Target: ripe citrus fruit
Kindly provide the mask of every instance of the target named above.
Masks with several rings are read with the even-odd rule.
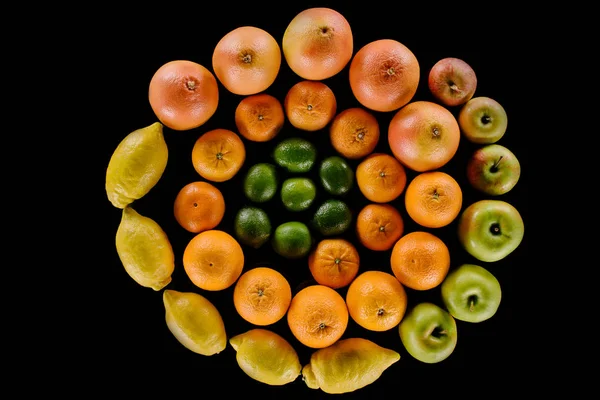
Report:
[[[347,194],[352,188],[354,184],[354,171],[347,161],[341,157],[337,156],[331,156],[324,159],[321,163],[319,169],[319,175],[322,186],[329,194],[339,196]]]
[[[379,123],[373,114],[359,107],[355,107],[344,110],[335,116],[329,128],[330,141],[335,150],[347,159],[357,159],[362,158],[373,152],[378,143],[380,135]]]
[[[290,211],[302,211],[308,209],[312,204],[316,196],[316,186],[310,178],[302,177],[295,177],[293,178],[288,178],[283,182],[280,195],[281,195],[281,199],[285,207]]]
[[[219,101],[218,85],[214,75],[204,66],[188,60],[175,60],[162,65],[154,74],[150,82],[148,96],[151,107],[156,116],[166,127],[180,131],[196,128],[202,125],[210,119],[216,111]]]
[[[224,216],[225,210],[225,200],[220,190],[213,185],[207,182],[197,181],[188,184],[181,188],[176,197],[174,203],[174,215],[177,222],[185,229],[190,232],[197,233],[215,228],[220,223]]]
[[[192,149],[192,160],[193,166],[197,173],[204,178],[210,181],[217,182],[222,182],[233,178],[241,168],[246,158],[246,152],[244,143],[238,135],[232,131],[225,129],[215,129],[202,134],[196,141]]]
[[[407,306],[407,295],[405,290],[401,283],[392,274],[380,271],[373,270],[364,272],[354,279],[350,285],[346,294],[346,301],[350,317],[360,326],[371,331],[387,331],[397,326],[405,314]]]
[[[328,123],[334,118],[337,108],[337,103],[336,98],[332,90],[325,83],[314,81],[301,81],[292,86],[288,91],[285,97],[283,107],[288,120],[295,128],[307,131],[316,131],[325,128]]]
[[[198,234],[192,238],[184,249],[183,258],[183,264],[185,271],[192,283],[201,289],[211,291],[216,291],[225,289],[234,284],[241,274],[244,266],[244,254],[242,248],[235,238],[223,231],[217,230],[208,230]]]
[[[317,283],[336,289],[347,286],[356,276],[358,272],[360,263],[360,257],[358,251],[352,243],[344,239],[338,238],[322,239],[310,254],[308,261],[309,269],[313,277]]]
[[[424,227],[431,228],[439,228],[449,225],[459,215],[462,205],[462,191],[457,181],[450,175],[444,172],[438,171],[428,171],[419,174],[408,184],[405,195],[405,208],[408,215],[418,224]]]
[[[347,327],[349,316],[347,307],[344,298],[332,288],[322,285],[312,285],[301,290],[293,297],[287,313],[287,321],[290,329],[295,338],[304,345],[311,348],[323,348],[331,345],[341,338]]]
[[[400,196],[404,190],[406,185],[407,179],[406,171],[399,161],[389,154],[383,153],[373,153],[362,160],[356,169],[356,178],[358,187],[361,192],[368,200],[378,203],[386,203],[394,200]]]
[[[312,224],[319,233],[324,236],[329,236],[340,235],[345,232],[350,228],[352,221],[352,212],[346,203],[337,199],[328,199],[319,206],[313,215]]]
[[[397,241],[392,250],[390,262],[392,271],[400,283],[407,287],[417,290],[427,290],[438,286],[444,279],[448,273],[450,266],[450,253],[446,244],[437,236],[425,231],[414,231],[403,236]]]
[[[284,124],[285,117],[283,107],[280,101],[275,97],[265,93],[261,93],[244,97],[238,104],[235,111],[235,124],[240,134],[248,140],[256,142],[266,142],[274,138],[281,130]]]
[[[358,238],[361,244],[367,248],[374,251],[385,251],[390,250],[404,232],[404,223],[401,215],[397,208],[390,204],[382,204],[372,203],[365,206],[357,215],[356,230]]]
[[[397,110],[410,102],[417,91],[420,78],[420,67],[417,59],[412,51],[403,44],[397,41],[389,39],[380,39],[369,43],[362,47],[354,56],[350,65],[349,76],[351,90],[358,101],[365,107],[375,111],[385,112]]]
[[[216,77],[227,90],[238,95],[252,95],[264,91],[276,80],[281,64],[281,50],[278,43],[272,35],[261,28],[250,26],[242,26],[229,32],[221,38],[215,47],[212,58],[212,64]]]
[[[300,258],[306,256],[310,251],[312,244],[312,237],[309,229],[304,223],[296,221],[290,221],[281,224],[276,228],[272,240],[272,245],[275,252],[285,258],[292,259]]]
[[[292,137],[284,140],[277,144],[273,153],[273,157],[276,163],[281,167],[292,173],[304,173],[311,170],[316,160],[317,154],[316,146],[306,139],[296,137]]]
[[[257,203],[263,203],[268,201],[273,198],[277,191],[278,185],[278,174],[274,165],[267,163],[258,163],[249,168],[244,179],[243,186],[246,197],[250,200]]]
[[[279,272],[271,268],[265,267],[256,267],[242,274],[235,285],[233,294],[234,306],[239,315],[245,320],[255,325],[262,326],[273,324],[281,319],[286,313],[290,304],[292,295],[290,286],[286,278]]]
[[[304,79],[315,80],[321,80],[329,78],[342,71],[351,59],[353,52],[353,37],[351,28],[345,17],[335,10],[327,8],[311,8],[302,11],[293,18],[284,32],[282,46],[284,57],[291,70]]]
[[[269,240],[272,228],[270,219],[265,211],[260,208],[247,206],[238,210],[238,211],[234,219],[234,230],[236,238],[240,243],[251,247],[257,249]]]
[[[422,172],[441,168],[453,158],[458,149],[461,134],[457,120],[449,110],[438,104],[427,101],[416,101],[407,105],[398,111],[391,120],[388,129],[388,141],[393,155],[406,167],[418,172]]]

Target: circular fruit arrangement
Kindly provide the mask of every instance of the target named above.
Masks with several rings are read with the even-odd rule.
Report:
[[[126,273],[138,286],[162,293],[165,321],[174,342],[203,357],[215,356],[230,346],[236,354],[234,363],[252,380],[281,387],[302,378],[307,387],[329,393],[350,393],[376,382],[404,353],[421,364],[441,363],[454,353],[463,324],[478,324],[493,318],[502,303],[501,281],[493,274],[493,264],[510,256],[522,244],[525,223],[518,209],[503,197],[518,184],[522,168],[515,153],[501,143],[509,124],[506,109],[494,98],[478,94],[477,73],[466,60],[447,56],[425,66],[407,45],[393,39],[376,39],[355,50],[352,26],[342,13],[330,8],[308,8],[292,18],[281,38],[255,26],[242,26],[224,34],[214,47],[211,66],[190,60],[172,60],[159,67],[148,83],[148,102],[157,120],[124,136],[107,163],[105,189],[108,200],[122,215],[116,234],[116,251]],[[148,195],[163,177],[170,155],[165,135],[179,135],[178,131],[200,132],[185,153],[197,179],[185,183],[167,206],[180,230],[191,235],[180,251],[152,216],[141,213],[135,203]],[[220,106],[220,90],[238,97],[229,126],[207,128]],[[345,82],[356,104],[342,109],[334,86],[327,82],[347,70]],[[277,80],[284,62],[296,76],[283,97],[267,92]],[[260,250],[274,259],[302,265],[302,271],[290,272],[285,262],[249,262],[248,255]],[[464,148],[468,154],[461,175],[444,169]],[[213,292],[231,293],[227,314],[210,300]],[[252,328],[232,335],[226,315],[234,315]],[[380,345],[376,337],[395,330],[396,346]],[[222,190],[224,183],[239,179],[235,192]],[[371,254],[383,255],[387,262],[373,266]],[[328,152],[314,138],[327,137]],[[429,98],[415,96],[424,84]],[[475,200],[465,194],[472,190],[481,196]],[[438,233],[452,228],[452,239]],[[428,67],[426,83],[420,78],[423,69]],[[181,286],[174,276],[187,280]]]

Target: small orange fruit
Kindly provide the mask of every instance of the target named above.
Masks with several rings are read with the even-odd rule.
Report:
[[[421,172],[408,184],[405,195],[405,209],[409,216],[419,225],[430,228],[439,228],[449,225],[459,215],[462,205],[462,191],[457,181],[450,175],[444,172],[438,171]]]
[[[438,237],[428,232],[422,231],[415,231],[402,236],[393,247],[390,261],[392,272],[401,284],[415,290],[427,290],[438,286],[445,278],[448,273],[450,266],[450,253],[446,244]]]
[[[290,305],[292,296],[291,288],[287,279],[279,272],[271,268],[265,267],[256,267],[242,274],[235,285],[233,296],[235,309],[243,319],[255,325],[264,326],[272,324],[280,320],[286,313]]]
[[[261,28],[250,26],[242,26],[231,31],[222,37],[215,47],[212,58],[212,64],[216,77],[226,89],[232,93],[240,95],[252,95],[263,91],[270,87],[277,77],[281,63],[281,50],[277,41],[271,34]]]
[[[310,254],[308,260],[309,269],[313,277],[317,283],[336,289],[346,286],[355,278],[359,269],[360,259],[358,251],[352,243],[344,239],[338,238],[322,239]]]
[[[282,104],[276,97],[265,93],[246,96],[239,103],[235,111],[235,124],[240,134],[248,140],[256,142],[265,142],[271,140],[279,133],[283,126],[285,117]]]
[[[387,112],[397,110],[410,102],[416,93],[420,78],[420,67],[418,61],[413,52],[400,42],[389,39],[380,39],[367,44],[356,53],[351,61],[349,73],[350,85],[352,91],[357,100],[364,106],[374,111]]]
[[[190,232],[197,233],[214,228],[220,223],[224,216],[225,210],[225,203],[224,198],[220,190],[213,185],[207,182],[197,181],[185,185],[178,193],[174,202],[174,215],[177,222],[185,229]]]
[[[356,170],[356,180],[360,191],[368,200],[378,203],[386,203],[394,200],[400,196],[405,188],[407,180],[406,172],[403,166],[391,155],[383,153],[373,153],[360,162]]]
[[[368,204],[357,214],[356,229],[358,238],[362,245],[371,250],[376,251],[385,251],[391,249],[396,242],[402,235],[404,231],[404,224],[403,219],[398,209],[390,204]]]
[[[287,313],[287,319],[290,330],[296,339],[305,346],[312,348],[323,348],[331,345],[341,338],[347,328],[349,316],[347,307],[344,298],[335,290],[325,285],[311,285],[301,290],[293,297]]]
[[[211,291],[217,291],[225,289],[234,284],[241,274],[244,266],[244,254],[242,248],[235,238],[223,231],[217,230],[208,230],[198,234],[192,238],[184,249],[183,258],[183,263],[184,269],[191,282],[201,289]]]
[[[216,112],[219,101],[219,94],[217,81],[212,72],[202,65],[188,60],[174,60],[164,64],[155,72],[150,82],[148,96],[151,107],[158,119],[167,127],[174,130],[181,131],[197,128],[209,120]]]
[[[285,30],[282,41],[282,47],[285,59],[291,70],[304,79],[311,80],[323,80],[331,77],[342,71],[351,59],[353,52],[353,37],[350,24],[342,14],[330,8],[317,7],[304,10],[294,17]]]
[[[331,123],[329,131],[331,143],[335,150],[347,159],[357,159],[365,157],[373,152],[378,143],[380,135],[379,125],[375,116],[371,113],[359,107],[353,107],[345,110],[336,115]]]
[[[231,179],[241,168],[246,158],[246,153],[245,146],[241,138],[235,132],[225,129],[215,129],[205,133],[198,138],[192,149],[192,161],[194,168],[199,175],[208,180],[214,182],[222,182]]]
[[[334,118],[337,108],[337,103],[336,98],[332,90],[325,83],[314,81],[301,81],[292,86],[288,91],[284,100],[284,110],[289,121],[295,128],[307,131],[315,131],[325,128],[330,121]]]
[[[441,168],[453,158],[458,149],[461,134],[457,120],[449,110],[439,104],[427,101],[417,101],[409,104],[398,111],[391,120],[388,129],[388,140],[393,155],[406,167],[418,172],[422,172]]]
[[[397,326],[403,318],[407,308],[407,295],[405,290],[401,283],[392,274],[380,271],[373,270],[364,272],[357,277],[349,286],[346,296],[346,301],[350,317],[360,326],[371,331],[387,331]]]

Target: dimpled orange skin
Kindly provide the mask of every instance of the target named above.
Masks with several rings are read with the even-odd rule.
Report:
[[[213,53],[212,64],[216,76],[226,89],[235,94],[242,95],[251,95],[264,91],[276,80],[281,64],[281,50],[278,43],[272,35],[264,30],[253,26],[244,26],[235,29],[226,34],[216,45]]]
[[[284,100],[284,109],[289,122],[296,128],[307,131],[316,131],[325,128],[330,121],[332,121],[335,116],[337,108],[337,101],[334,93],[327,85],[321,82],[305,80],[294,84],[288,91]]]
[[[192,238],[184,250],[183,259],[184,270],[192,282],[201,289],[211,291],[217,291],[226,289],[235,283],[240,276],[242,272],[244,264],[244,256],[243,251],[239,243],[230,235],[224,231],[216,230],[208,230],[198,234]]]
[[[393,247],[390,262],[393,274],[403,286],[416,290],[427,290],[435,288],[442,283],[448,273],[450,266],[450,253],[448,248],[444,242],[437,236],[425,231],[413,231],[401,237]]]
[[[283,107],[280,101],[274,96],[265,93],[261,93],[244,97],[238,104],[235,111],[235,123],[239,133],[248,140],[256,142],[266,142],[274,138],[281,130],[284,124],[285,118]]]
[[[216,111],[219,100],[219,94],[217,81],[214,75],[205,67],[195,62],[184,60],[175,60],[162,65],[155,73],[150,82],[148,96],[151,107],[157,117],[165,126],[174,130],[183,131],[199,127],[209,120]]]
[[[458,150],[461,134],[457,120],[449,110],[438,104],[427,101],[416,101],[407,105],[398,111],[391,120],[388,129],[388,140],[390,148],[395,157],[406,167],[418,172],[428,171],[440,168],[450,161]]]
[[[323,80],[338,74],[350,62],[353,52],[353,37],[350,25],[344,16],[332,9],[316,7],[304,10],[295,16],[289,24],[284,33],[282,41],[282,47],[285,59],[290,68],[301,78],[311,80]]]
[[[220,223],[224,216],[225,210],[225,200],[220,190],[213,185],[207,182],[197,181],[185,185],[178,193],[174,202],[174,215],[178,223],[189,232],[198,233],[205,230],[213,229]]]
[[[241,139],[235,132],[225,129],[215,129],[205,133],[198,138],[192,149],[192,164],[199,175],[208,180],[215,182],[221,182],[229,180],[241,169],[246,157],[245,145]]]
[[[391,155],[384,153],[373,153],[363,159],[356,169],[356,179],[359,189],[364,196],[369,200],[376,203],[386,203],[395,200],[401,195],[405,188],[407,181],[406,171],[400,162]]]
[[[374,111],[387,112],[397,110],[410,102],[416,93],[420,78],[420,67],[417,59],[413,52],[400,42],[389,39],[381,39],[369,43],[362,47],[354,56],[350,65],[349,76],[351,90],[358,101],[364,106]]]
[[[379,142],[380,134],[379,124],[375,116],[371,113],[359,107],[353,107],[342,111],[335,116],[329,128],[330,141],[335,150],[347,159],[359,159],[365,157],[373,152]]]
[[[351,283],[357,274],[359,269],[360,261],[359,253],[353,244],[345,239],[337,238],[321,240],[310,254],[308,259],[309,269],[314,279],[320,284],[336,289],[344,287]]]
[[[359,241],[367,248],[374,251],[386,251],[391,249],[404,232],[404,222],[400,213],[392,204],[380,204],[375,203],[367,204],[358,214],[356,220],[356,230]]]

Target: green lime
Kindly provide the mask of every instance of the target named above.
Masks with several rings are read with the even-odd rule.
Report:
[[[312,243],[311,233],[305,223],[294,221],[283,223],[276,228],[273,236],[272,243],[273,248],[276,253],[288,259],[296,259],[307,255],[311,249]]]
[[[280,166],[284,168],[289,172],[294,173],[304,173],[310,171],[316,160],[316,146],[307,140],[300,138],[290,138],[282,141],[276,146],[273,155],[276,163]]]
[[[277,193],[278,180],[276,168],[274,165],[267,163],[258,163],[249,168],[245,177],[243,185],[245,195],[253,202],[262,203],[270,200]]]
[[[322,185],[327,192],[333,195],[343,195],[350,191],[354,183],[354,172],[346,160],[338,156],[332,156],[322,160],[319,171],[320,180]]]
[[[335,199],[329,199],[319,206],[314,215],[312,223],[317,230],[324,236],[330,236],[342,234],[349,229],[352,221],[352,214],[350,208],[343,201]]]
[[[270,239],[271,233],[271,225],[270,220],[266,212],[260,208],[252,207],[242,207],[235,216],[234,225],[234,231],[237,238],[240,243],[244,244],[257,249]]]
[[[311,179],[303,177],[299,177],[295,178],[289,178],[283,182],[281,190],[281,198],[284,205],[289,211],[302,211],[308,209],[312,204],[316,196],[316,187]]]

